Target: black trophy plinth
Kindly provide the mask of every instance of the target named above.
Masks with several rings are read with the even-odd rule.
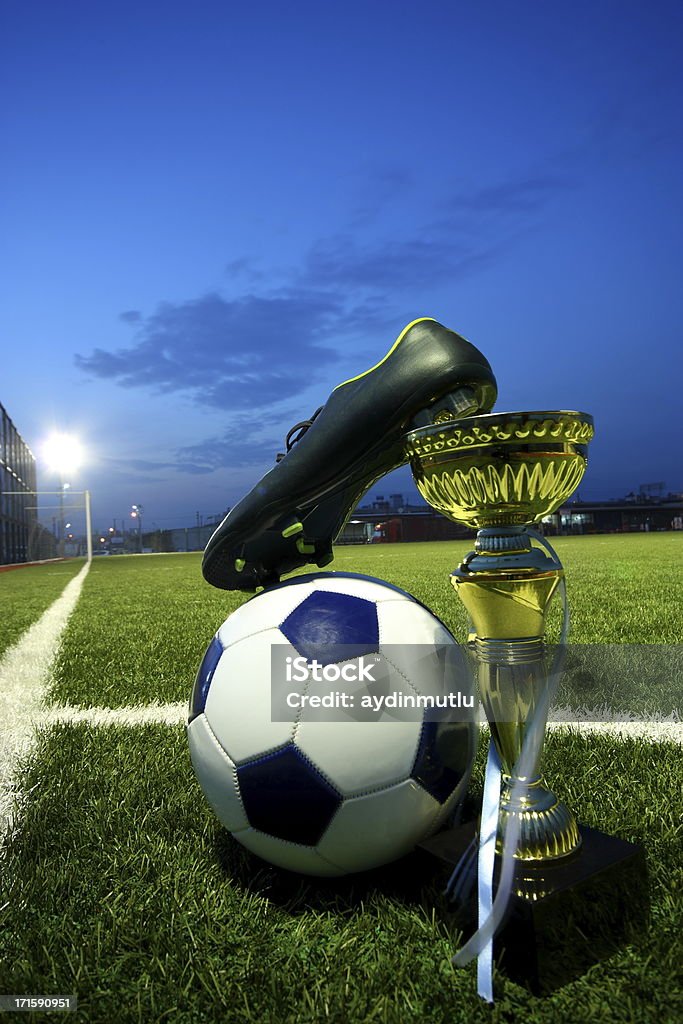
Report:
[[[539,995],[547,994],[582,975],[592,966],[624,946],[644,937],[649,919],[649,895],[644,848],[581,825],[582,846],[577,853],[557,861],[540,864],[520,863],[515,872],[515,883],[504,922],[494,940],[494,960],[509,978]],[[475,822],[444,831],[420,844],[418,850],[423,857],[439,861],[445,881],[475,834]],[[476,928],[476,876],[469,897],[458,907],[453,907],[445,913],[468,937]]]

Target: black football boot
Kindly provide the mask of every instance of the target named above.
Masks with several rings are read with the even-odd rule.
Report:
[[[286,454],[278,456],[277,464],[229,513],[210,538],[204,553],[202,571],[207,582],[221,589],[250,591],[277,583],[280,577],[310,562],[322,567],[332,560],[332,543],[364,493],[375,481],[405,462],[402,437],[409,428],[490,411],[497,396],[496,381],[488,361],[472,344],[431,318],[421,318],[408,325],[379,364],[336,387],[326,402],[310,420],[300,423],[288,434]]]

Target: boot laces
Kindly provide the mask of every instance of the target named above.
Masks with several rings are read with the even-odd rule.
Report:
[[[285,439],[286,451],[277,453],[275,462],[279,462],[284,459],[294,445],[301,439],[311,426],[322,410],[324,406],[320,406],[313,414],[310,419],[301,421],[293,426],[287,434]]]

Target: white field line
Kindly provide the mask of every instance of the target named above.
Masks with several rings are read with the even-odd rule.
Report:
[[[4,834],[14,800],[13,775],[17,760],[31,749],[37,728],[45,718],[43,699],[63,631],[80,595],[89,567],[87,562],[80,571],[65,587],[61,594],[43,614],[0,659],[0,693],[2,697],[2,710],[0,714],[0,836]]]
[[[63,706],[47,709],[42,720],[45,725],[86,723],[92,726],[126,726],[133,727],[149,724],[158,724],[170,726],[184,725],[187,720],[188,702],[131,706],[113,709],[100,707],[82,708]],[[614,720],[595,720],[579,717],[575,720],[551,721],[548,726],[549,731],[573,730],[585,735],[597,734],[644,738],[654,742],[671,742],[683,745],[683,723],[675,720],[623,720],[619,720],[615,714]]]
[[[550,722],[547,727],[549,732],[562,731],[576,731],[583,735],[608,735],[622,738],[641,738],[653,742],[669,742],[683,745],[683,723],[676,721],[640,721],[636,720],[626,721],[605,721],[579,720],[574,722]]]
[[[73,725],[84,723],[93,726],[125,726],[134,727],[150,724],[173,726],[186,723],[188,713],[188,702],[181,703],[157,704],[111,708],[98,707],[80,708],[67,705],[47,709],[44,719],[46,725],[66,724]]]

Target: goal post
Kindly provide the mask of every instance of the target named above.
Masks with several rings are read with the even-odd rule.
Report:
[[[93,552],[92,537],[92,526],[91,505],[90,490],[84,490],[85,506],[86,528],[86,554],[88,562],[92,561]]]

